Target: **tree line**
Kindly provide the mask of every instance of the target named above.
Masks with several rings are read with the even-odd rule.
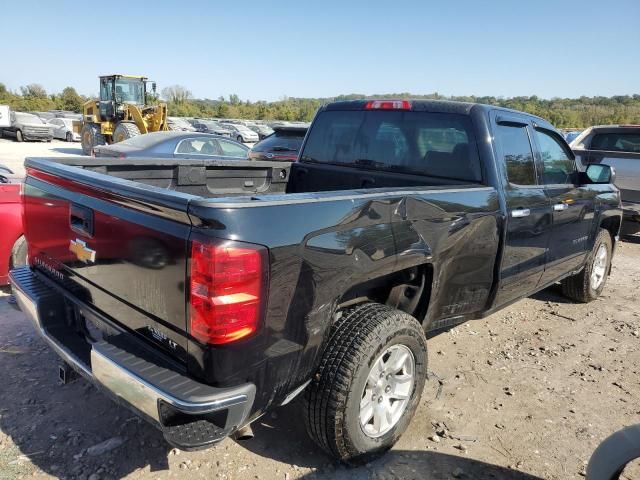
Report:
[[[407,92],[366,96],[359,94],[342,95],[330,98],[299,98],[287,97],[273,102],[242,100],[235,94],[215,99],[195,99],[186,86],[174,85],[161,90],[161,99],[167,102],[170,116],[261,119],[270,120],[310,121],[318,108],[323,104],[330,101],[375,98],[445,99],[489,104],[523,111],[543,117],[559,128],[583,128],[591,125],[640,123],[640,94],[606,97],[591,97],[542,99],[536,96],[524,96],[507,98],[488,96],[443,96],[436,93],[425,95],[414,95]],[[79,95],[73,87],[66,87],[59,93],[49,94],[40,84],[32,84],[22,87],[17,91],[10,91],[0,82],[0,104],[7,104],[15,111],[43,111],[58,109],[80,112],[85,101],[91,98]]]

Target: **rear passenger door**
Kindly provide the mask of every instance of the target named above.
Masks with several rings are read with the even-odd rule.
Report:
[[[546,262],[546,253],[550,237],[552,221],[551,205],[543,185],[538,184],[537,170],[532,143],[533,132],[528,117],[510,113],[506,116],[501,112],[494,111],[491,116],[495,148],[504,188],[507,211],[505,239],[503,254],[500,269],[500,282],[494,306],[503,305],[533,292],[542,277]]]
[[[589,238],[594,219],[595,201],[596,192],[588,187],[575,184],[577,179],[574,155],[560,136],[555,132],[534,124],[534,135],[538,165],[538,181],[543,186],[552,206],[553,223],[545,271],[541,283],[548,284],[569,272],[579,268],[583,263],[589,247]]]

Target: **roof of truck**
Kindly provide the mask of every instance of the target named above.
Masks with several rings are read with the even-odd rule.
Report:
[[[401,108],[398,110],[424,111],[438,113],[448,113],[469,115],[474,108],[480,108],[486,111],[495,110],[499,110],[505,112],[509,112],[520,115],[524,115],[538,120],[540,124],[550,125],[546,119],[529,113],[515,110],[493,105],[479,103],[444,100],[404,99],[366,99],[362,100],[340,101],[325,104],[321,109],[328,110],[361,110],[371,108],[368,104],[375,102],[410,102],[410,108]]]

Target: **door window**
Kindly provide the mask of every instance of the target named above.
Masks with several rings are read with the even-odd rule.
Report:
[[[235,143],[223,140],[217,140],[224,156],[246,158],[249,150]]]
[[[218,145],[216,140],[212,139],[193,138],[182,140],[177,147],[175,153],[178,154],[207,155],[219,155],[220,153]]]
[[[501,125],[497,125],[496,136],[497,140],[501,148],[507,175],[508,181],[512,184],[524,186],[536,184],[535,164],[532,150],[526,126],[520,125]]]
[[[535,134],[540,150],[541,157],[543,165],[542,181],[545,185],[554,184],[568,184],[572,183],[571,176],[575,170],[574,161],[559,141],[548,133],[542,130],[536,129]]]

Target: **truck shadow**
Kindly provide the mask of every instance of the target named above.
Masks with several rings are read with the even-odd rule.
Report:
[[[273,413],[253,423],[255,438],[238,444],[255,454],[287,464],[316,469],[314,473],[300,477],[302,479],[317,479],[358,480],[373,479],[382,480],[418,478],[422,480],[430,480],[456,478],[527,480],[541,480],[540,478],[510,469],[468,458],[429,450],[392,450],[379,459],[360,467],[347,467],[336,462],[317,447],[308,436],[303,422],[300,402],[295,401],[291,404],[278,409]],[[458,477],[452,477],[455,471]]]

